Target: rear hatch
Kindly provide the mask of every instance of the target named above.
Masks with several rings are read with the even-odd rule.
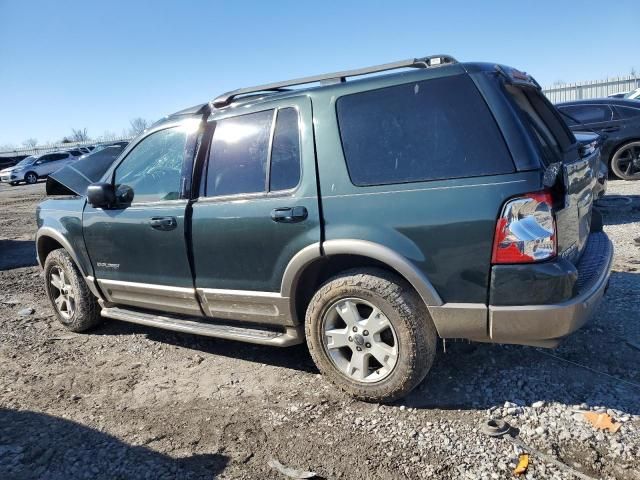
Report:
[[[585,247],[589,237],[594,188],[596,184],[599,165],[599,150],[582,148],[561,117],[559,113],[542,93],[537,83],[525,74],[518,72],[523,77],[518,81],[509,81],[505,87],[517,108],[522,121],[539,151],[544,170],[544,184],[553,193],[557,230],[558,254],[576,265]]]

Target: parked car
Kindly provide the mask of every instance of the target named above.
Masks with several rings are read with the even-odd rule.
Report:
[[[79,147],[71,149],[70,149],[66,151],[75,157],[79,157],[83,155],[91,153],[91,149],[87,147]]]
[[[91,152],[85,154],[80,157],[80,159],[83,159],[104,149],[110,147],[115,147],[123,149],[127,146],[129,142],[125,141],[119,141],[117,142],[97,145],[91,147]]]
[[[32,184],[36,183],[38,179],[46,177],[75,159],[69,152],[56,152],[30,156],[24,159],[14,166],[0,171],[0,181],[9,183],[14,186],[21,182]]]
[[[605,291],[613,258],[612,244],[597,222],[592,222],[592,192],[599,160],[596,153],[582,148],[533,78],[512,68],[485,63],[459,63],[449,56],[436,56],[235,90],[206,103],[174,114],[136,138],[95,183],[80,170],[63,182],[77,196],[45,199],[37,208],[37,255],[44,272],[46,292],[60,322],[72,331],[84,331],[109,318],[185,332],[275,346],[306,343],[319,370],[338,387],[360,399],[379,402],[397,399],[416,387],[432,366],[438,338],[463,338],[478,341],[553,347],[588,320]]]
[[[600,157],[599,168],[597,172],[597,181],[594,187],[594,200],[598,200],[604,196],[606,192],[609,172],[607,162],[602,158],[601,149],[604,142],[604,137],[593,132],[587,132],[575,131],[574,134],[582,150],[581,154],[586,155],[595,154]]]
[[[640,102],[635,100],[603,98],[597,99],[575,101],[560,103],[556,105],[559,111],[564,114],[565,120],[572,130],[577,131],[590,130],[605,137],[602,147],[602,157],[607,161],[610,170],[619,178],[627,180],[635,180],[640,179]]]
[[[0,170],[16,165],[17,163],[27,157],[29,155],[10,155],[8,156],[0,156]]]
[[[620,92],[616,93],[607,95],[608,98],[624,98],[625,96],[628,92]]]

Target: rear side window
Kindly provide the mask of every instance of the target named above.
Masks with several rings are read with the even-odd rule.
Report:
[[[635,118],[640,117],[640,108],[624,107],[616,105],[614,108],[615,108],[620,118]]]
[[[298,185],[300,178],[300,143],[298,121],[298,111],[294,108],[289,107],[278,109],[274,123],[274,109],[217,120],[212,140],[207,171],[206,196],[219,196],[256,193],[291,189]]]
[[[578,122],[584,124],[603,122],[610,121],[613,119],[613,112],[609,106],[605,105],[585,105],[577,106],[565,106],[561,107],[561,110],[569,115]]]
[[[461,75],[395,86],[341,97],[337,102],[337,113],[343,148],[351,180],[356,186],[365,186],[500,174],[514,172],[514,166],[501,134],[491,114],[472,81],[466,75]]]
[[[208,168],[207,187],[207,196],[214,196],[264,192],[266,185],[266,168],[267,164],[270,132],[273,114],[272,110],[260,112],[219,120],[216,125],[212,141]]]

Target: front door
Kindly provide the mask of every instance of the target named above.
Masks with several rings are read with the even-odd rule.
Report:
[[[213,133],[199,197],[193,204],[192,238],[197,291],[201,298],[205,313],[212,317],[287,325],[291,322],[288,299],[281,296],[281,282],[285,268],[294,255],[304,248],[320,241],[320,228],[312,122],[311,103],[307,97],[275,101],[267,107],[263,104],[237,112],[217,114],[208,124]]]
[[[170,312],[201,315],[195,292],[187,254],[185,235],[185,216],[188,200],[182,197],[181,190],[185,152],[189,132],[179,125],[155,131],[143,139],[130,151],[116,168],[113,178],[115,185],[126,185],[133,189],[134,197],[132,203],[124,208],[107,209],[95,208],[87,204],[84,211],[83,224],[85,241],[98,283],[107,300],[114,303]]]

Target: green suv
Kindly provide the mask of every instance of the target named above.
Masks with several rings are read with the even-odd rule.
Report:
[[[551,347],[584,324],[595,309],[607,285],[614,250],[592,205],[599,151],[582,149],[532,77],[509,67],[485,63],[460,63],[445,54],[235,90],[204,104],[169,115],[134,140],[113,163],[105,166],[80,161],[52,176],[49,191],[63,196],[46,200],[37,207],[37,250],[49,297],[61,323],[75,332],[90,329],[106,318],[196,334],[274,346],[287,346],[306,342],[318,369],[334,384],[355,397],[370,401],[391,401],[406,394],[422,381],[433,363],[438,337]]]

